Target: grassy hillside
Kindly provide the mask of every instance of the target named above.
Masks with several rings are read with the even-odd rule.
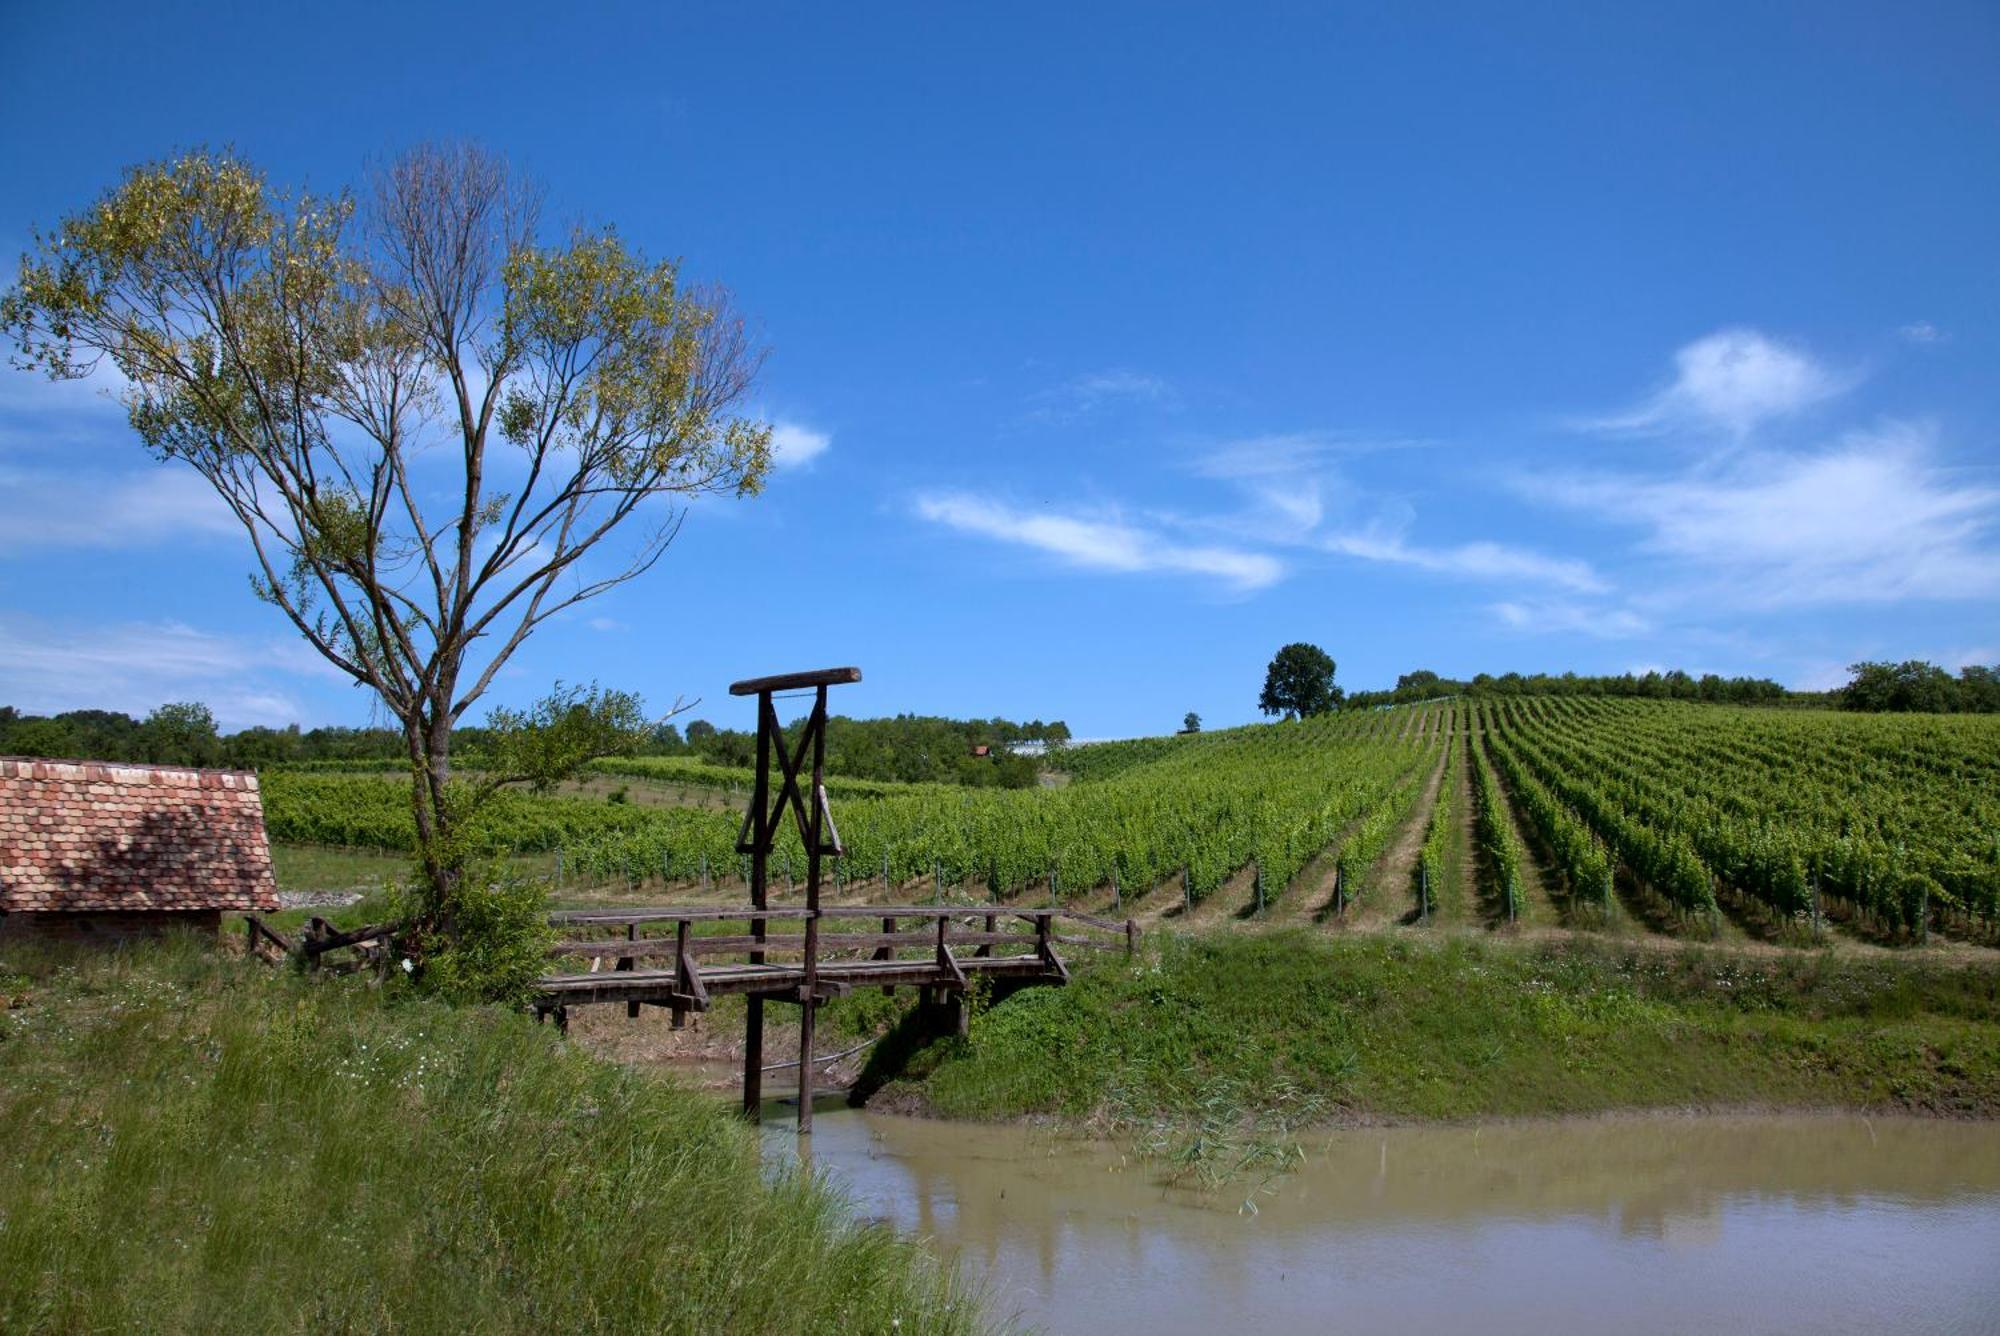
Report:
[[[303,978],[185,942],[128,954],[76,959],[0,954],[0,1120],[9,1130],[0,1172],[0,1331],[640,1330],[686,1332],[958,1332],[979,1329],[977,1309],[914,1247],[847,1221],[834,1197],[809,1181],[761,1176],[755,1137],[720,1101],[591,1059],[519,1016],[446,1008],[339,978]]]
[[[1043,1114],[1126,1123],[1230,1114],[1312,1121],[1420,1120],[1570,1114],[1641,1108],[1838,1107],[1963,1116],[2000,1116],[2000,970],[1923,965],[1890,957],[1862,963],[1808,953],[1751,954],[1702,948],[1503,945],[1466,937],[1325,936],[1287,932],[1170,936],[1133,963],[1109,962],[1079,972],[1070,988],[1029,991],[976,1017],[968,1041],[937,1044],[919,1054],[890,1095],[942,1115],[983,1118]]]

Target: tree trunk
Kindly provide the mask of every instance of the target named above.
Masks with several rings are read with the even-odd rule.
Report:
[[[428,925],[446,933],[450,932],[451,907],[465,868],[467,853],[451,789],[449,712],[431,708],[422,716],[408,721],[405,731],[412,764],[412,808],[417,841],[417,859],[422,878],[422,915]]]

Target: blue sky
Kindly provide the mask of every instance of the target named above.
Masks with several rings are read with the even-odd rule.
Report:
[[[2000,12],[1989,4],[1624,6],[724,6],[236,7],[0,6],[0,251],[97,195],[127,165],[202,143],[231,143],[281,180],[333,187],[420,138],[473,137],[545,181],[553,216],[600,223],[731,288],[772,348],[755,406],[779,425],[786,463],[760,499],[701,505],[652,574],[545,629],[498,680],[496,699],[523,701],[555,679],[603,679],[727,724],[751,719],[723,690],[738,675],[852,661],[867,678],[840,695],[848,712],[1064,717],[1080,737],[1166,731],[1190,708],[1215,725],[1252,719],[1264,663],[1287,640],[1324,645],[1350,688],[1388,685],[1398,673],[1683,667],[1827,686],[1857,657],[2000,661]],[[190,475],[150,463],[99,394],[0,370],[0,700],[39,710],[205,698],[227,724],[366,721],[370,708],[248,593],[245,551]],[[787,578],[818,596],[742,611]]]

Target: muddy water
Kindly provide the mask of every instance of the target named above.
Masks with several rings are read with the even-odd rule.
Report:
[[[1044,1331],[1113,1334],[1472,1331],[1484,1336],[1515,1332],[2000,1332],[2000,1125],[1832,1117],[1674,1118],[1338,1133],[1315,1139],[1302,1166],[1268,1185],[1208,1193],[1164,1185],[1161,1168],[1122,1156],[1115,1147],[1030,1129],[952,1124],[826,1109],[810,1142],[812,1168],[843,1183],[859,1214],[931,1239],[985,1286],[993,1313]],[[766,1143],[774,1159],[796,1154],[788,1122],[774,1118]]]

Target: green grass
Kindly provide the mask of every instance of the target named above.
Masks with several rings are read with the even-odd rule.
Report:
[[[89,957],[12,951],[0,957],[0,1116],[8,1130],[0,1178],[0,1331],[649,1330],[684,1332],[972,1331],[981,1325],[977,1310],[946,1272],[884,1230],[850,1224],[838,1199],[809,1180],[761,1171],[755,1135],[714,1098],[594,1060],[518,1015],[444,1006],[355,978],[301,977],[184,941]]]
[[[1557,947],[1501,945],[1470,938],[1318,938],[1302,931],[1170,938],[1132,963],[1108,962],[1078,973],[1070,988],[1029,990],[976,1018],[969,1041],[935,1044],[914,1057],[891,1094],[945,1116],[994,1118],[1038,1114],[1130,1124],[1213,1119],[1217,1107],[1294,1124],[1302,1107],[1329,1121],[1469,1119],[1669,1108],[1856,1108],[1971,1116],[2000,1116],[2000,972],[1891,961],[1846,962],[1807,952],[1765,958],[1703,949],[1625,949],[1582,941]]]

